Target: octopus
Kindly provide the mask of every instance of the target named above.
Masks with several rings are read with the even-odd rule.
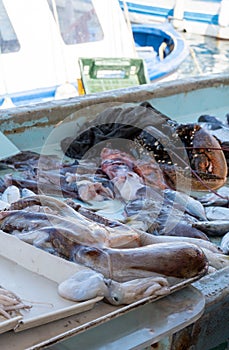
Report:
[[[165,295],[170,293],[170,288],[168,280],[164,277],[152,277],[136,279],[126,282],[120,282],[110,279],[105,279],[101,273],[88,269],[84,269],[79,271],[67,279],[61,282],[58,286],[58,292],[60,296],[66,299],[79,302],[91,299],[97,297],[104,297],[106,301],[113,305],[127,305],[149,297],[154,298]]]
[[[121,283],[113,280],[105,280],[107,287],[107,293],[105,294],[105,298],[110,304],[117,305],[127,305],[149,297],[156,298],[160,296],[164,296],[170,293],[170,288],[168,280],[164,277],[145,277],[147,278],[133,279],[133,280]]]
[[[94,298],[98,296],[104,296],[107,292],[107,288],[106,284],[104,280],[104,276],[101,274],[89,269],[84,269],[79,271],[73,275],[69,278],[61,282],[58,286],[58,292],[60,296],[69,300],[76,301],[78,302],[88,300]]]
[[[12,312],[19,311],[17,310],[27,309],[31,308],[31,305],[27,304],[24,303],[19,296],[5,288],[1,287],[0,288],[0,314],[7,319],[10,319],[11,317]]]

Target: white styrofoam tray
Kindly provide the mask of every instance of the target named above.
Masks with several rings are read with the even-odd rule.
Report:
[[[16,294],[21,298],[23,302],[31,304],[31,308],[27,310],[20,310],[19,316],[14,317],[10,320],[7,320],[3,317],[0,318],[0,334],[10,329],[14,329],[16,332],[43,324],[75,314],[89,310],[94,306],[96,302],[103,298],[99,297],[83,302],[73,302],[60,297],[57,290],[58,284],[80,270],[88,268],[81,265],[71,262],[50,254],[29,244],[22,241],[16,237],[5,233],[0,230],[0,285]]]

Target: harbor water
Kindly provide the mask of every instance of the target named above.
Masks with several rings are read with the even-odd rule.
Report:
[[[211,37],[197,35],[189,33],[180,33],[185,39],[190,49],[190,54],[180,66],[176,73],[175,72],[176,79],[185,78],[189,76],[200,75],[207,75],[215,73],[229,73],[229,41],[227,40],[218,39]]]

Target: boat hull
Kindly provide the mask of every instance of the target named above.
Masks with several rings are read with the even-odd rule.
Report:
[[[229,78],[229,74],[214,74],[208,77],[193,77],[176,81],[160,82],[127,88],[109,91],[62,100],[53,101],[42,103],[32,106],[19,107],[6,110],[0,110],[0,124],[1,130],[19,149],[23,150],[42,147],[46,138],[58,123],[65,121],[66,132],[74,133],[72,126],[75,122],[82,123],[88,118],[93,118],[107,107],[122,104],[137,104],[147,100],[156,108],[166,115],[180,123],[185,122],[195,122],[199,116],[206,113],[217,116],[223,119],[228,110]],[[66,125],[69,121],[70,128]]]
[[[191,0],[183,1],[177,1],[165,0],[159,4],[156,0],[141,1],[137,0],[126,1],[130,19],[134,23],[143,23],[162,22],[169,21],[173,24],[175,28],[186,32],[215,37],[221,39],[229,39],[229,23],[227,13],[228,13],[229,7],[228,1],[216,0],[218,1],[195,1]],[[124,1],[119,0],[120,6],[124,9]]]

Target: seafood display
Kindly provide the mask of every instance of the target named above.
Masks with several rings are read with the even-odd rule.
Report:
[[[32,307],[31,305],[27,304],[26,304],[14,293],[2,287],[0,287],[0,314],[5,317],[5,318],[10,319],[13,312],[18,311],[22,309],[28,309]]]
[[[229,230],[229,220],[224,221],[218,220],[211,220],[213,221],[208,221],[196,222],[192,224],[192,226],[200,229],[212,236],[222,236],[228,232]]]
[[[213,206],[217,206],[221,207],[228,206],[229,198],[229,187],[223,186],[216,191],[218,192],[211,192],[199,198],[199,200],[205,207],[213,205]]]
[[[167,279],[163,277],[152,277],[136,279],[121,283],[111,279],[105,279],[103,275],[92,270],[88,270],[84,271],[80,271],[58,285],[58,294],[67,299],[74,301],[83,301],[99,296],[103,296],[108,303],[115,305],[129,304],[147,297],[156,297],[169,294],[170,290],[169,283]]]
[[[127,225],[104,218],[101,224],[99,215],[91,213],[90,217],[95,220],[86,218],[90,210],[71,205],[72,201],[67,203],[50,196],[38,195],[22,198],[10,205],[9,209],[2,211],[0,223],[1,229],[18,237],[26,242],[34,245],[51,253],[91,268],[93,271],[87,274],[83,273],[74,276],[60,284],[58,290],[61,296],[76,301],[103,295],[107,301],[117,305],[121,303],[127,304],[129,295],[129,303],[142,297],[165,295],[169,292],[169,283],[166,277],[174,277],[183,279],[202,275],[207,272],[209,261],[206,254],[218,256],[215,260],[211,258],[211,267],[219,268],[227,263],[214,244],[206,240],[184,237],[155,236],[139,230],[134,230]],[[130,289],[136,283],[136,295],[131,296]],[[113,290],[119,294],[116,302],[112,297]],[[115,241],[118,248],[111,247]],[[79,223],[84,223],[84,231]],[[159,277],[164,279],[154,281]],[[90,230],[92,235],[87,236]],[[107,237],[103,236],[106,231]]]
[[[121,284],[135,279],[137,294],[129,299],[129,303],[142,297],[164,295],[169,292],[169,286],[165,276],[172,276],[183,279],[201,275],[207,272],[208,262],[204,253],[194,244],[185,242],[150,244],[152,236],[140,231],[136,231],[125,225],[113,222],[113,226],[108,220],[106,225],[93,221],[74,209],[66,203],[52,197],[41,195],[36,195],[29,197],[22,198],[10,205],[9,209],[1,211],[1,229],[29,243],[46,250],[51,253],[91,268],[94,272],[85,275],[85,272],[76,275],[60,284],[58,290],[60,295],[68,299],[80,301],[103,295],[110,303],[112,299],[110,294],[114,287],[116,292],[118,282],[123,294],[116,303],[128,303],[129,284]],[[158,274],[165,279],[154,281]],[[112,248],[114,241],[119,248]],[[147,284],[144,278],[148,277]],[[83,231],[81,223],[85,226]],[[92,236],[87,236],[90,231]],[[106,238],[103,233],[107,233]],[[109,284],[105,279],[109,279]],[[97,214],[96,219],[100,218]]]
[[[60,141],[62,151],[73,160],[65,162],[52,155],[42,155],[28,151],[0,162],[6,171],[0,182],[1,199],[0,206],[0,230],[50,253],[84,266],[89,269],[77,273],[58,285],[58,294],[64,298],[80,302],[100,296],[113,305],[129,304],[147,297],[156,297],[169,294],[171,289],[170,278],[185,280],[201,276],[229,265],[228,248],[229,221],[228,216],[227,156],[221,142],[203,126],[203,119],[191,124],[180,124],[157,111],[146,101],[139,106],[129,107],[112,107],[99,114],[95,119],[83,125],[74,138],[66,138]],[[106,210],[113,202],[118,203],[117,213],[112,208],[110,214]],[[212,237],[221,239],[218,245],[211,241]],[[215,122],[215,131],[223,126]],[[194,191],[200,193],[206,191],[208,194],[194,195]]]
[[[65,138],[61,143],[62,149],[70,158],[81,159],[86,153],[88,157],[96,157],[101,152],[101,148],[105,140],[113,143],[112,148],[117,148],[121,151],[128,149],[132,139],[136,147],[134,151],[145,152],[152,152],[155,159],[158,163],[170,187],[186,190],[188,176],[192,190],[205,191],[208,189],[217,189],[225,184],[227,175],[227,165],[225,157],[219,142],[215,137],[197,123],[180,125],[175,121],[161,113],[147,102],[143,102],[140,106],[123,108],[119,107],[109,108],[100,114],[93,120],[85,124],[77,133],[75,139]],[[125,139],[125,143],[119,140]]]
[[[214,219],[221,220],[228,220],[229,218],[229,208],[225,208],[221,207],[222,208],[211,206],[209,206],[205,208],[206,214],[206,218],[209,220],[216,220]]]

